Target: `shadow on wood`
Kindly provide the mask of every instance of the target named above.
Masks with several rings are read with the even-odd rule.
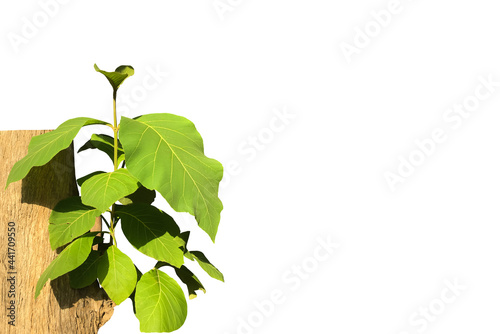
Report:
[[[50,195],[56,193],[63,193],[69,196],[79,196],[76,184],[74,164],[73,153],[73,144],[68,149],[60,152],[46,165],[38,167],[34,167],[22,181],[22,193],[21,202],[45,207],[51,209],[56,205],[59,200],[59,196]]]

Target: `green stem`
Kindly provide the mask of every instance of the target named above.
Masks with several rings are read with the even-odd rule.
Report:
[[[116,89],[113,94],[113,104],[114,124],[113,130],[114,134],[114,170],[116,171],[118,168],[118,126],[117,122],[116,101]]]
[[[113,128],[114,136],[114,171],[118,170],[118,126],[117,122],[116,99],[117,92],[115,89],[113,92],[113,112],[114,124]],[[111,235],[115,245],[118,245],[115,237],[114,228],[116,225],[115,204],[113,204],[111,211],[111,221],[109,227]]]
[[[101,215],[101,219],[103,220],[105,224],[108,228],[109,229],[110,229],[110,225],[107,221],[103,215]]]

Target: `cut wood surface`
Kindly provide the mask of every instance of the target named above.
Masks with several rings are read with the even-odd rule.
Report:
[[[0,131],[0,256],[1,292],[0,333],[38,334],[75,333],[81,334],[94,333],[107,322],[113,313],[114,304],[96,282],[87,288],[76,290],[70,288],[67,275],[47,283],[38,298],[34,299],[35,287],[38,279],[41,274],[62,249],[52,251],[49,244],[48,221],[52,208],[61,200],[67,197],[79,195],[75,180],[73,150],[72,146],[61,152],[46,166],[34,168],[24,180],[13,183],[5,190],[5,186],[8,174],[14,163],[26,155],[29,142],[32,137],[47,132],[43,130],[24,130],[22,131]],[[9,226],[15,228],[15,247],[10,247],[11,253],[15,250],[14,257],[9,258]],[[14,319],[8,316],[12,313],[8,308],[15,305],[15,327],[8,323]],[[93,230],[101,230],[101,222],[97,220]]]

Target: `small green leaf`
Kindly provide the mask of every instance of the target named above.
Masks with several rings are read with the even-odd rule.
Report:
[[[122,204],[127,205],[129,205],[135,203],[139,203],[152,204],[154,201],[156,197],[156,193],[154,190],[150,190],[145,187],[139,184],[139,188],[133,193],[119,200]]]
[[[188,251],[185,251],[184,256],[190,260],[193,261],[195,260],[194,256]]]
[[[134,290],[137,280],[137,273],[134,265],[131,259],[123,253],[114,245],[112,245],[107,249],[106,253],[102,255],[97,265],[97,274],[101,285],[112,300],[118,305],[128,298]]]
[[[69,273],[70,285],[73,289],[78,289],[86,287],[92,284],[97,278],[97,265],[101,254],[97,251],[92,250],[85,262],[77,268]]]
[[[35,299],[38,297],[47,280],[53,280],[79,267],[83,263],[84,263],[91,251],[93,240],[97,233],[93,231],[92,233],[88,233],[77,239],[62,251],[50,264],[41,275],[37,283],[35,293]]]
[[[202,252],[198,251],[192,251],[190,252],[189,252],[196,260],[199,264],[201,268],[205,271],[213,278],[221,281],[224,282],[224,278],[222,273],[214,266],[213,266]]]
[[[49,220],[49,236],[52,249],[55,249],[69,242],[75,238],[89,231],[95,223],[95,219],[102,213],[97,209],[84,205],[81,201],[81,197],[69,197],[59,202],[52,211]]]
[[[36,136],[32,138],[28,147],[28,151],[27,155],[15,163],[8,177],[6,187],[7,188],[10,183],[18,181],[24,178],[33,167],[38,166],[42,166],[49,162],[57,153],[69,147],[75,137],[83,126],[98,124],[105,125],[105,122],[90,118],[78,117],[67,121],[61,124],[58,128],[53,131]]]
[[[157,269],[153,269],[143,275],[137,284],[135,300],[136,302],[136,315],[140,322],[140,328],[141,332],[171,332],[180,328],[184,323],[187,316],[187,303],[182,290],[175,280],[163,272]]]
[[[123,233],[132,245],[141,252],[158,260],[167,262],[179,268],[184,263],[183,252],[180,248],[179,240],[175,239],[180,233],[179,227],[171,217],[162,211],[150,205],[142,203],[138,203],[124,206],[119,205],[114,208],[117,215],[121,220]]]
[[[173,267],[177,275],[186,286],[187,286],[190,300],[197,297],[196,290],[202,291],[206,294],[206,291],[202,284],[196,276],[184,265],[179,268],[176,268],[165,262],[160,261],[156,264],[155,268],[159,269],[163,266],[168,266]]]
[[[98,134],[92,134],[91,139],[84,144],[78,151],[79,153],[88,149],[97,149],[107,154],[112,161],[114,161],[114,138],[108,135],[102,134],[96,135]],[[118,140],[117,161],[119,165],[125,158],[124,154],[123,149],[120,142]]]
[[[130,76],[134,75],[134,71],[133,67],[128,65],[124,65],[117,67],[115,71],[113,72],[107,72],[99,69],[99,68],[95,63],[94,67],[96,71],[103,74],[108,80],[112,86],[114,91],[116,92],[121,84],[122,84],[124,80]]]
[[[219,162],[204,155],[203,140],[193,124],[185,118],[170,114],[149,114],[133,119],[122,117],[119,131],[120,139],[124,149],[127,161],[127,168],[146,188],[156,190],[166,199],[173,209],[179,212],[188,212],[194,215],[200,226],[214,241],[220,219],[220,213],[223,207],[218,195],[219,183],[223,175],[223,167]]]
[[[93,172],[78,179],[77,180],[77,184],[81,187],[85,181],[96,175],[103,174],[107,172],[101,171],[95,171],[97,172]]]
[[[85,181],[82,185],[81,190],[83,203],[94,207],[104,212],[113,204],[122,198],[136,191],[138,187],[138,181],[130,174],[128,170],[122,168],[113,172],[96,175]]]
[[[188,249],[187,248],[187,246],[190,234],[190,231],[185,231],[181,233],[180,233],[179,237],[184,241],[184,248]]]
[[[193,299],[197,297],[196,290],[198,290],[202,291],[206,294],[206,291],[204,287],[195,274],[190,271],[187,267],[183,266],[180,268],[175,268],[175,271],[177,275],[186,286],[187,286],[190,300],[191,299]]]
[[[179,237],[183,242],[185,244],[180,248],[183,250],[184,254],[185,257],[192,261],[194,261],[194,258],[188,250],[187,248],[187,244],[189,239],[190,233],[190,231],[185,231],[180,234]]]

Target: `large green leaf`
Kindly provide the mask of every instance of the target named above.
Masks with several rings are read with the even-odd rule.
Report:
[[[84,263],[91,251],[93,240],[97,233],[93,231],[92,233],[88,233],[77,239],[68,246],[54,259],[41,275],[36,285],[35,298],[37,298],[41,290],[47,281],[49,279],[53,280],[79,267],[83,263]]]
[[[132,119],[122,117],[120,127],[120,137],[127,159],[127,167],[134,176],[147,188],[157,190],[167,200],[174,210],[181,212],[188,212],[194,215],[200,226],[214,241],[220,219],[220,213],[223,207],[218,195],[219,183],[223,175],[223,167],[219,162],[204,155],[203,142],[201,137],[192,123],[185,118],[170,114],[151,114]]]
[[[224,282],[224,278],[222,273],[213,265],[210,262],[202,252],[198,251],[190,251],[189,253],[194,257],[199,264],[202,269],[208,273],[211,277],[221,281]]]
[[[104,212],[113,204],[122,198],[134,192],[138,189],[138,181],[131,175],[127,169],[119,169],[113,172],[95,175],[90,178],[83,183],[81,188],[82,198],[82,202],[87,205],[94,207]]]
[[[134,290],[137,280],[137,273],[134,265],[131,259],[123,253],[114,245],[113,245],[107,249],[106,253],[101,256],[97,266],[97,274],[101,285],[112,300],[118,305],[128,298]]]
[[[52,249],[55,249],[69,242],[75,238],[89,231],[95,223],[95,219],[102,213],[97,209],[84,205],[81,201],[81,197],[69,197],[59,202],[53,210],[49,218],[49,236]]]
[[[187,303],[182,290],[176,281],[165,273],[157,269],[153,269],[143,275],[137,284],[135,300],[136,310],[136,315],[140,322],[140,328],[141,332],[171,332],[180,328],[183,324],[187,316]]]
[[[117,215],[121,220],[122,228],[124,234],[132,245],[141,252],[158,260],[167,262],[179,268],[184,262],[183,250],[178,248],[184,244],[183,240],[177,236],[180,234],[180,229],[171,217],[157,208],[147,204],[139,203],[124,206],[118,205],[114,208]]]
[[[77,268],[69,273],[70,285],[73,289],[78,289],[86,287],[93,283],[97,278],[97,267],[100,257],[100,252],[92,250],[85,262]]]
[[[103,152],[107,154],[112,161],[114,161],[114,138],[108,135],[102,134],[92,134],[91,139],[86,142],[77,152],[79,153],[88,149],[98,149]],[[120,142],[118,142],[117,157],[117,163],[120,164],[125,158],[124,154],[123,149]]]
[[[30,142],[27,155],[17,162],[14,165],[8,177],[6,187],[7,188],[10,183],[18,181],[24,178],[33,167],[38,166],[42,166],[49,162],[58,152],[69,147],[75,137],[81,128],[84,126],[95,124],[108,124],[105,122],[90,118],[80,117],[78,118],[71,119],[61,124],[58,128],[53,131],[33,137]]]
[[[100,68],[95,64],[94,69],[98,72],[103,74],[108,80],[112,86],[114,91],[116,92],[121,84],[122,84],[124,80],[130,76],[134,75],[134,71],[133,67],[128,65],[124,65],[117,67],[115,71],[113,72],[109,72],[98,69]]]

